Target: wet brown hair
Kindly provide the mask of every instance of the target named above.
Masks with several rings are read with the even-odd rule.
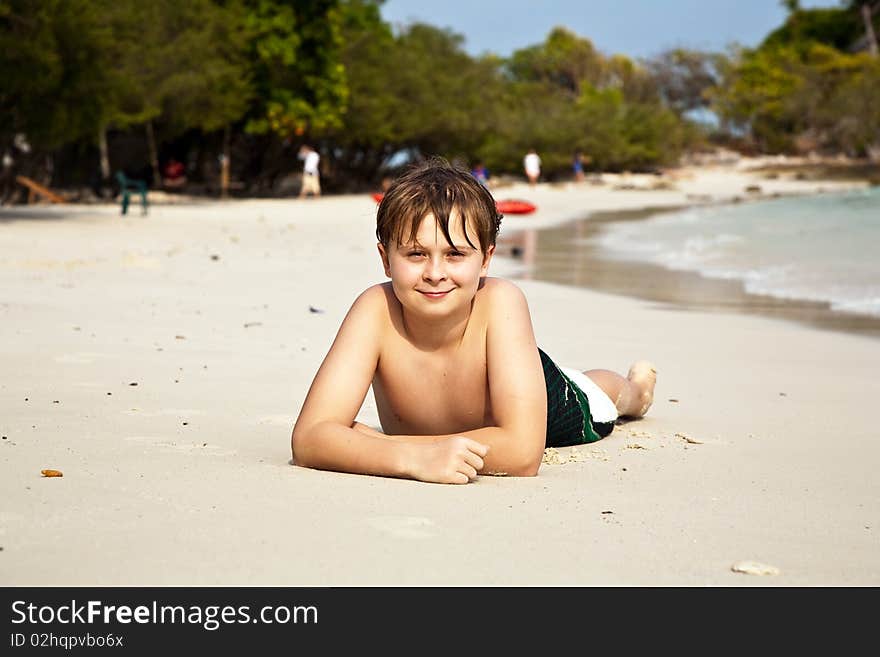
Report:
[[[472,248],[477,248],[468,234],[469,227],[476,230],[480,251],[485,254],[488,248],[495,243],[503,215],[498,213],[494,199],[489,191],[468,171],[451,164],[442,157],[433,157],[411,167],[389,187],[378,207],[376,236],[384,247],[414,242],[422,220],[429,214],[433,215],[440,230],[449,244],[454,245],[449,230],[450,215],[455,208],[463,221],[462,228],[468,243]]]

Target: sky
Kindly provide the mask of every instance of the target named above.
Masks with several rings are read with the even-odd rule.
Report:
[[[605,54],[624,54],[636,59],[650,57],[668,49],[681,47],[700,50],[722,51],[733,42],[748,47],[756,46],[770,32],[782,24],[787,13],[779,0],[386,0],[381,9],[384,20],[397,27],[416,21],[451,30],[465,37],[464,49],[473,56],[490,52],[505,57],[518,49],[542,43],[554,26],[565,26],[580,36],[589,38],[597,49]],[[833,0],[801,0],[802,8],[837,7],[840,3]]]

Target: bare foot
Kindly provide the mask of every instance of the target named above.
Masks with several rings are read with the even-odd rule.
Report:
[[[630,368],[627,377],[630,382],[637,386],[639,390],[641,406],[639,408],[638,412],[633,415],[636,417],[641,417],[645,415],[652,404],[654,395],[654,390],[656,382],[656,370],[653,364],[645,360],[641,360],[634,363]]]

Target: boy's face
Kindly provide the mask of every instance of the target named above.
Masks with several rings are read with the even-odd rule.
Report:
[[[470,304],[479,288],[481,278],[486,276],[495,246],[490,246],[485,254],[480,249],[471,247],[466,239],[458,213],[454,210],[448,223],[453,244],[449,245],[432,214],[427,215],[421,223],[414,243],[397,245],[390,244],[388,248],[378,245],[386,275],[390,277],[395,294],[406,310],[423,315],[441,316],[449,314]],[[472,228],[469,233],[472,237],[477,232]]]

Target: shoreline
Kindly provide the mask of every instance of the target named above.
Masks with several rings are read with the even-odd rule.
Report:
[[[519,273],[511,277],[517,280],[539,280],[551,283],[585,288],[657,303],[682,310],[693,310],[741,313],[797,322],[826,329],[880,338],[880,317],[833,310],[830,303],[785,298],[749,292],[742,281],[712,278],[693,271],[677,270],[650,263],[604,257],[598,245],[592,241],[607,225],[622,222],[642,221],[662,214],[683,211],[693,205],[649,207],[631,210],[593,212],[569,223],[538,230],[534,236],[523,231],[506,240],[498,239],[501,250],[520,265]],[[730,203],[715,204],[724,207]]]

